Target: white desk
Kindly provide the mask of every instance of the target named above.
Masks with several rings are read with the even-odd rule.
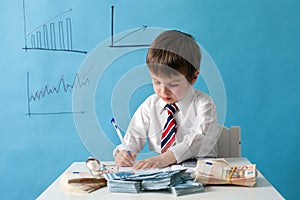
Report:
[[[85,194],[66,192],[60,190],[60,186],[59,177],[36,199],[42,200],[44,199],[47,200],[53,199],[57,200],[74,199],[74,200],[81,199],[88,200],[92,199],[115,200],[139,200],[137,199],[145,200],[162,199],[166,200],[179,198],[182,199],[227,199],[231,200],[238,199],[238,200],[243,199],[243,200],[247,199],[251,200],[256,199],[284,199],[280,194],[264,177],[259,171],[258,173],[257,182],[254,187],[247,187],[226,185],[222,186],[205,186],[205,192],[201,193],[188,195],[177,197],[170,193],[159,191],[151,191],[143,192],[135,194],[125,193],[109,193],[107,187],[102,188],[89,194]],[[74,162],[66,171],[87,171],[87,169],[84,162]],[[226,160],[232,165],[242,165],[251,163],[245,158],[230,158]]]

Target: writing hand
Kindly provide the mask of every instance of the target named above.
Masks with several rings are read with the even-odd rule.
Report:
[[[166,167],[177,162],[175,157],[173,153],[174,152],[168,151],[160,155],[149,158],[142,160],[139,161],[135,164],[134,169],[138,170],[139,169],[156,168],[161,168]]]
[[[136,158],[136,153],[130,152],[129,152],[126,150],[122,150],[118,152],[115,158],[116,165],[119,166],[126,167],[130,167],[134,165],[134,162]]]

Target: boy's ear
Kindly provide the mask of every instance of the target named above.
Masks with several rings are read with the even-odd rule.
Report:
[[[191,83],[193,85],[196,81],[198,77],[199,73],[200,75],[200,70],[197,70],[195,73]]]

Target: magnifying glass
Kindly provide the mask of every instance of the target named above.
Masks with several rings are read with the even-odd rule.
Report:
[[[86,165],[89,170],[93,176],[100,176],[102,175],[104,170],[106,170],[106,168],[102,165],[101,164],[99,160],[93,157],[89,157],[86,161]]]

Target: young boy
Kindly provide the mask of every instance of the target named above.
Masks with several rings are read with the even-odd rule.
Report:
[[[206,157],[217,157],[216,143],[219,137],[219,133],[215,106],[211,98],[206,94],[198,90],[195,90],[192,85],[196,82],[200,71],[200,65],[201,55],[199,47],[191,35],[179,31],[172,30],[161,33],[151,45],[148,51],[146,61],[152,80],[155,93],[146,99],[140,106],[135,113],[130,123],[124,138],[128,151],[120,145],[114,150],[115,161],[118,166],[134,166],[135,169],[160,168],[184,161],[191,158]],[[159,155],[135,162],[136,156],[142,149],[148,138],[149,150],[159,153]]]

